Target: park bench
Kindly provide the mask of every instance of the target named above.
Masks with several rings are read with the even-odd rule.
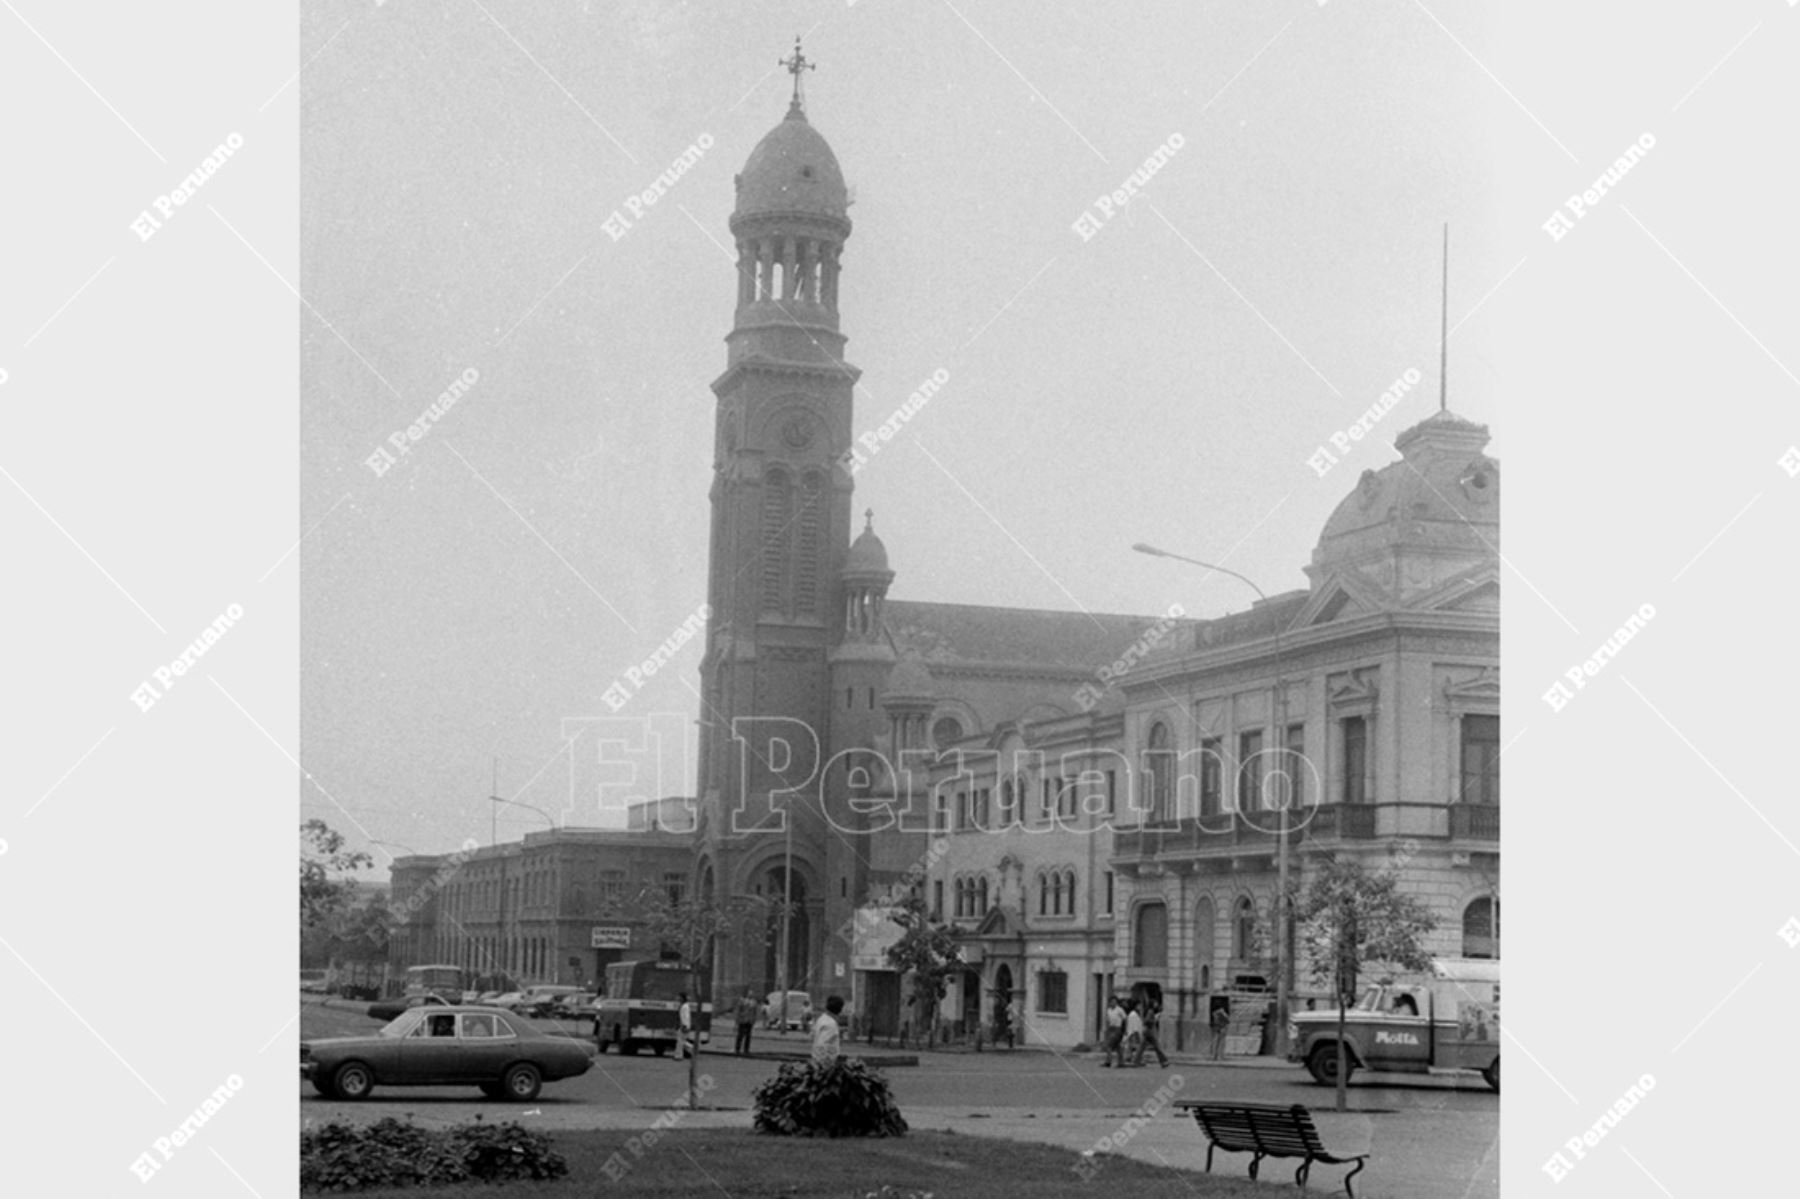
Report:
[[[1254,1154],[1248,1174],[1254,1180],[1263,1157],[1302,1158],[1294,1180],[1304,1189],[1314,1161],[1335,1165],[1356,1163],[1344,1179],[1346,1193],[1354,1199],[1353,1177],[1364,1168],[1368,1154],[1335,1155],[1325,1148],[1309,1111],[1303,1106],[1200,1100],[1176,1100],[1175,1107],[1190,1111],[1208,1139],[1207,1170],[1211,1170],[1214,1149]]]

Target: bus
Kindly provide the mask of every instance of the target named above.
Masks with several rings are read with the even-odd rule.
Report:
[[[623,1054],[635,1054],[642,1048],[649,1048],[661,1057],[677,1044],[679,994],[686,991],[694,1004],[693,1025],[699,1044],[709,1043],[713,1005],[706,998],[709,988],[706,972],[701,971],[697,989],[688,966],[676,961],[624,961],[606,966],[605,989],[596,1005],[596,1038],[601,1052],[614,1045]]]
[[[459,966],[444,964],[410,966],[406,969],[404,996],[410,997],[427,994],[435,994],[452,1004],[461,1003],[465,991],[473,989],[474,971]]]

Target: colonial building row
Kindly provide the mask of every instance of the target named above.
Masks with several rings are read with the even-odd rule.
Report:
[[[692,834],[642,827],[625,830],[561,828],[526,834],[522,841],[483,847],[452,855],[409,855],[392,863],[390,906],[395,922],[389,938],[390,976],[399,976],[408,965],[445,964],[465,966],[479,975],[502,975],[520,982],[595,986],[604,976],[605,965],[636,956],[658,956],[662,947],[633,915],[646,889],[661,889],[672,901],[684,900],[692,884]]]

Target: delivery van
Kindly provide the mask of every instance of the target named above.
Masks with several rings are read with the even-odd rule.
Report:
[[[1500,963],[1492,960],[1437,959],[1425,975],[1385,977],[1367,986],[1355,1007],[1344,1015],[1345,1081],[1357,1070],[1411,1073],[1478,1072],[1493,1090],[1499,1091]],[[1334,1009],[1293,1013],[1288,1026],[1289,1060],[1305,1064],[1316,1083],[1336,1085],[1338,1064],[1339,1013]]]

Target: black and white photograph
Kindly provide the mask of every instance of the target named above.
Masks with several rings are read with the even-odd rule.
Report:
[[[1777,1193],[1786,1118],[1779,1033],[1800,977],[1799,845],[1778,687],[1799,663],[1781,617],[1800,476],[1800,319],[1788,156],[1800,28],[1793,0],[1641,8],[1405,0],[1030,5],[1016,0],[307,0],[254,13],[218,3],[82,11],[0,0],[10,188],[0,326],[0,515],[11,548],[16,797],[0,823],[0,960],[35,1094],[8,1121],[32,1193],[867,1197],[1343,1194],[1370,1199]]]

